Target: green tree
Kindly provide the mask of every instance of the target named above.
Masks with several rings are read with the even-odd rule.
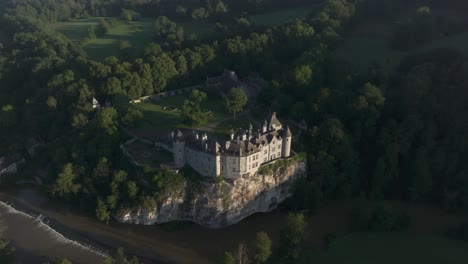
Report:
[[[126,113],[125,114],[122,118],[122,123],[127,126],[131,127],[135,125],[137,122],[143,118],[143,114],[139,108],[132,105],[128,108]]]
[[[235,259],[231,252],[224,252],[223,261],[222,263],[225,264],[236,264]]]
[[[130,181],[127,183],[128,193],[129,198],[134,199],[136,198],[138,193],[138,189],[137,185],[135,181]]]
[[[122,84],[120,80],[116,77],[109,77],[111,78],[107,79],[104,85],[104,93],[107,95],[111,95],[120,94],[124,93],[124,90],[122,88]]]
[[[124,249],[121,247],[119,247],[116,252],[116,254],[112,257],[108,257],[104,260],[104,264],[138,264],[139,262],[138,258],[134,257],[130,260],[129,261],[125,255]]]
[[[237,263],[240,264],[247,264],[250,262],[249,255],[246,243],[244,242],[240,242],[238,245],[237,253],[236,255]]]
[[[287,217],[287,222],[285,230],[283,230],[284,247],[286,251],[288,257],[295,259],[299,256],[300,251],[303,242],[307,236],[307,224],[304,218],[304,215],[299,213],[290,213]]]
[[[95,25],[90,25],[92,26],[88,26],[87,31],[87,38],[90,39],[95,39],[97,35],[97,29]]]
[[[366,83],[363,88],[362,91],[362,92],[366,99],[368,103],[378,106],[382,105],[385,101],[385,98],[381,90],[374,85],[373,85],[370,83]]]
[[[208,117],[207,113],[202,108],[202,104],[207,98],[207,94],[196,89],[191,92],[192,94],[189,100],[185,100],[183,106],[182,113],[185,119],[189,122],[194,125],[198,125],[203,124],[207,121]]]
[[[132,10],[122,8],[120,17],[124,22],[128,22],[127,23],[138,19],[140,15],[136,12]]]
[[[111,107],[105,107],[107,108],[102,108],[97,112],[96,117],[96,124],[98,128],[104,129],[106,130],[108,134],[112,134],[117,131],[117,124],[118,126],[117,119],[118,115],[116,109],[115,109]]]
[[[419,7],[416,11],[417,15],[423,17],[430,16],[431,14],[431,8],[428,6],[423,6]]]
[[[165,16],[160,16],[155,19],[154,25],[154,32],[155,40],[163,42],[165,45],[170,47],[174,45],[176,46],[180,46],[184,39],[184,31],[182,27],[177,26],[177,24]]]
[[[47,105],[49,109],[56,109],[57,105],[57,101],[53,96],[49,96],[46,102]]]
[[[194,20],[206,18],[208,17],[208,12],[205,8],[201,7],[202,8],[197,8],[193,9],[191,15]]]
[[[297,85],[302,86],[308,85],[311,83],[312,79],[312,68],[308,65],[301,65],[303,66],[299,66],[294,69],[294,81],[295,81]]]
[[[260,264],[262,263],[266,263],[272,253],[271,246],[272,248],[272,243],[267,233],[265,232],[260,232],[256,234],[255,247],[255,253],[254,258],[256,262],[256,263]]]
[[[65,197],[66,195],[73,194],[73,195],[78,193],[81,188],[80,184],[76,183],[77,176],[75,172],[74,171],[73,164],[71,163],[67,163],[62,169],[58,176],[55,183],[52,187],[52,193],[53,195],[57,195],[60,197]]]
[[[100,199],[98,199],[97,202],[96,211],[96,215],[99,221],[107,223],[110,220],[111,214],[108,209],[106,204]]]
[[[236,113],[241,112],[246,104],[248,100],[247,96],[244,91],[240,88],[231,88],[229,92],[225,101],[225,106],[227,110],[228,111],[234,114],[234,121],[236,118]]]

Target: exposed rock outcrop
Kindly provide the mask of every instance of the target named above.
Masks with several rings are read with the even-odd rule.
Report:
[[[246,178],[241,178],[234,181],[210,182],[203,183],[204,187],[202,192],[198,193],[194,193],[187,188],[181,189],[179,193],[175,193],[167,197],[155,208],[148,209],[142,208],[135,208],[129,211],[121,213],[115,216],[117,221],[126,223],[150,225],[156,223],[161,223],[178,220],[184,220],[191,221],[210,228],[218,228],[236,223],[248,216],[257,212],[267,212],[274,209],[290,195],[290,187],[296,179],[305,175],[305,162],[296,162],[296,163],[281,167],[274,172],[270,172],[263,175],[259,174]]]

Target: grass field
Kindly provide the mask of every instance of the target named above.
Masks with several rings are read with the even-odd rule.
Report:
[[[396,233],[379,233],[377,234],[352,234],[339,239],[332,243],[330,249],[325,252],[319,252],[311,250],[304,252],[298,260],[290,263],[301,264],[307,264],[311,263],[322,264],[354,263],[363,264],[413,264],[417,263],[432,264],[462,264],[467,263],[468,257],[468,243],[452,240],[437,236]],[[288,263],[283,260],[276,263]]]
[[[141,120],[137,126],[138,129],[152,129],[164,131],[168,131],[175,128],[183,128],[187,129],[194,128],[182,122],[182,109],[184,101],[188,98],[186,95],[171,96],[173,97],[164,98],[156,102],[143,102],[137,104],[138,108],[143,112],[143,120]],[[208,122],[213,122],[231,116],[225,111],[223,101],[216,98],[208,99],[208,102],[204,103],[204,108],[208,111],[212,111],[212,116],[210,117]],[[166,111],[162,109],[166,106],[176,107],[178,110],[170,111]]]
[[[295,19],[304,18],[315,11],[319,9],[321,2],[320,4],[308,5],[303,7],[291,8],[285,9],[280,11],[272,12],[264,14],[256,15],[250,17],[250,21],[258,25],[263,26],[277,26],[288,22]]]
[[[118,47],[119,41],[126,40],[132,45],[132,55],[137,56],[141,54],[146,44],[152,41],[153,31],[153,23],[154,19],[150,18],[144,18],[139,21],[128,23],[122,23],[112,28],[107,34],[91,40],[84,44],[83,48],[87,53],[90,58],[97,60],[102,60],[109,56],[119,56],[119,52]],[[62,22],[53,24],[52,28],[63,34],[73,41],[78,41],[87,36],[87,28],[92,25],[98,25],[99,21],[102,17],[90,17],[92,18],[74,20],[66,22]],[[184,23],[180,24],[184,29],[186,37],[194,32],[201,39],[214,33],[214,25],[201,22],[195,22],[191,23]]]

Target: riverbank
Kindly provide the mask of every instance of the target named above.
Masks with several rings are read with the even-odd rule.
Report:
[[[92,217],[84,216],[59,203],[49,199],[32,187],[25,187],[15,190],[0,192],[0,200],[8,201],[25,210],[44,215],[50,221],[51,225],[66,236],[104,251],[108,251],[122,246],[129,255],[135,255],[142,259],[144,263],[218,263],[225,250],[234,250],[240,241],[253,241],[257,232],[262,230],[268,232],[273,241],[274,248],[277,249],[279,244],[280,231],[284,226],[287,212],[278,210],[268,213],[256,214],[247,218],[235,225],[215,230],[206,228],[187,222],[148,226],[123,224],[113,222],[108,225],[99,222]],[[310,229],[310,235],[306,243],[307,248],[321,247],[324,239],[329,233],[342,234],[349,232],[349,213],[354,204],[354,201],[333,201],[325,204],[312,215],[307,217]],[[442,210],[428,205],[418,204],[408,204],[400,202],[386,202],[390,207],[407,212],[413,220],[414,226],[411,230],[412,233],[443,235],[447,229],[457,226],[461,222],[468,219],[466,215],[450,214]]]
[[[6,228],[4,235],[15,248],[14,254],[17,260],[23,263],[41,263],[53,259],[66,257],[70,259],[75,263],[101,263],[107,255],[103,250],[85,243],[83,239],[80,241],[72,239],[77,236],[72,231],[61,228],[59,224],[52,220],[47,219],[41,214],[36,215],[18,203],[12,204],[9,198],[6,202],[0,201],[0,217]],[[6,200],[4,196],[0,199]]]

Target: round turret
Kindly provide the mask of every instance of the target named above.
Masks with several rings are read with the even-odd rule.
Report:
[[[185,140],[181,131],[177,131],[177,133],[174,139],[173,144],[174,163],[176,168],[182,168],[185,164]]]
[[[282,147],[282,156],[283,158],[287,158],[290,156],[291,148],[292,134],[289,128],[289,126],[287,126],[285,132],[283,136]]]

